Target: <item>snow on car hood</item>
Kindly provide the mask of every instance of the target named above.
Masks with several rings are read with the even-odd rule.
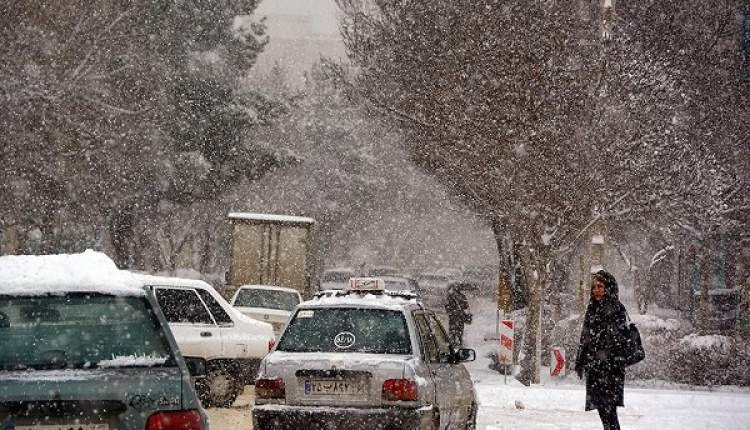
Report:
[[[130,273],[118,269],[113,261],[103,253],[88,250],[82,253],[34,256],[26,255],[0,257],[0,294],[19,295],[61,294],[71,292],[87,292],[127,296],[141,296],[145,293],[137,279]]]

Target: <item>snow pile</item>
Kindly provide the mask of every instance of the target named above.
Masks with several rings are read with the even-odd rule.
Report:
[[[677,382],[696,385],[738,385],[745,386],[750,385],[750,374],[747,370],[750,365],[750,346],[740,338],[734,338],[726,336],[689,334],[680,339],[670,350],[666,363],[670,372],[669,379]]]
[[[325,295],[303,303],[302,305],[336,305],[359,306],[374,306],[397,310],[401,309],[406,304],[415,303],[415,299],[409,299],[396,296],[392,296],[388,294],[371,294],[366,294]]]
[[[129,273],[118,269],[112,260],[103,253],[88,250],[83,253],[36,256],[0,256],[0,294],[21,295],[61,294],[67,292],[92,292],[117,295],[143,295],[144,293],[140,283]]]
[[[644,329],[648,331],[677,331],[682,328],[682,323],[676,319],[662,319],[653,315],[632,315],[632,321],[637,325],[639,329],[643,330]]]
[[[701,336],[694,333],[681,339],[680,344],[689,348],[690,349],[702,349],[714,351],[721,353],[728,354],[732,348],[733,344],[732,339],[726,336],[716,335],[711,335]]]

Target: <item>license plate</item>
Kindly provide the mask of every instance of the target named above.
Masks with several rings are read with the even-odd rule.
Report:
[[[26,425],[11,427],[11,429],[16,430],[109,430],[109,424],[57,424],[55,425],[34,425],[28,426]]]
[[[358,381],[336,380],[306,380],[304,383],[304,392],[306,396],[363,396],[367,393],[367,388],[365,383]]]

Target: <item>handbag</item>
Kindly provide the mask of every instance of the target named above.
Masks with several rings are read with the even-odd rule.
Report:
[[[625,366],[630,366],[640,362],[645,358],[645,350],[644,350],[640,333],[636,325],[632,322],[626,310],[627,320],[624,329],[625,341],[623,349],[623,355]]]

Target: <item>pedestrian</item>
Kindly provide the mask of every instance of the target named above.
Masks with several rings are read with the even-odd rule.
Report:
[[[591,296],[585,315],[575,367],[576,374],[586,381],[586,398],[585,411],[597,409],[603,425],[604,430],[620,430],[616,407],[624,405],[623,399],[624,395],[625,363],[624,355],[626,315],[625,308],[618,298],[618,285],[613,275],[601,269],[592,276]]]
[[[449,284],[447,291],[447,297],[445,309],[448,316],[449,326],[449,340],[454,349],[462,348],[463,344],[463,339],[464,325],[472,323],[472,316],[468,302],[466,297],[462,290],[465,284],[453,282]]]

